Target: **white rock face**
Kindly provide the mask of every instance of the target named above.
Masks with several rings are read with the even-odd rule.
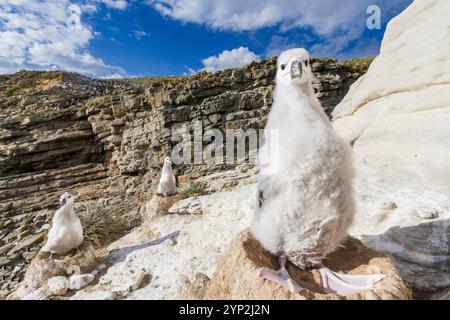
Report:
[[[145,240],[139,233],[127,235],[124,239],[112,244],[109,248],[114,250],[107,259],[112,264],[96,285],[89,288],[89,292],[83,290],[78,292],[72,299],[174,299],[179,298],[187,279],[195,280],[195,274],[202,273],[211,278],[215,269],[217,260],[227,247],[229,243],[239,232],[248,227],[250,222],[256,189],[256,185],[248,185],[231,192],[224,192],[200,197],[192,202],[201,204],[201,215],[191,214],[173,214],[161,216],[152,222],[152,228],[157,237],[152,240]]]
[[[69,284],[67,278],[63,276],[55,276],[57,277],[53,277],[48,280],[47,285],[52,295],[57,296],[61,296],[66,294],[68,289]]]
[[[48,300],[51,296],[52,294],[48,288],[48,287],[45,287],[45,286],[33,291],[24,297],[23,298],[22,300]]]
[[[450,235],[450,54],[450,1],[432,0],[417,0],[389,24],[382,44],[381,53],[372,64],[367,74],[357,81],[341,104],[333,112],[335,129],[354,145],[356,173],[355,190],[357,194],[357,216],[352,233],[361,237],[371,247],[395,254],[402,275],[418,290],[434,290],[450,286],[450,274],[448,270],[450,263],[449,239]]]
[[[74,290],[79,290],[85,287],[91,283],[94,280],[95,276],[91,274],[76,274],[69,277],[69,286],[68,284],[69,289]]]
[[[176,203],[170,208],[169,208],[168,212],[171,214],[202,214],[202,209],[201,211],[202,206],[201,202],[198,197],[192,197]]]
[[[114,298],[124,298],[134,291],[142,287],[150,278],[150,274],[143,269],[137,270],[139,269],[116,268],[116,266],[112,266],[108,273],[101,278],[99,282],[101,286],[109,291],[113,294]]]
[[[114,300],[114,296],[112,292],[108,291],[97,291],[89,292],[82,290],[80,290],[74,295],[69,299],[72,300]]]

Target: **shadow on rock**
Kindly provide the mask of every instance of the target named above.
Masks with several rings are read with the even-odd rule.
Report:
[[[122,262],[126,259],[128,255],[138,250],[139,250],[160,244],[166,241],[172,241],[176,242],[179,235],[181,231],[176,231],[167,235],[151,241],[144,243],[136,245],[125,247],[111,251],[104,259],[104,262],[109,264]]]
[[[387,253],[393,256],[395,264],[401,276],[413,290],[415,296],[424,298],[436,291],[450,289],[450,219],[445,220],[438,220],[419,224],[414,226],[402,227],[397,226],[389,229],[383,234],[377,235],[365,235],[360,238],[365,244],[374,249],[380,251]]]

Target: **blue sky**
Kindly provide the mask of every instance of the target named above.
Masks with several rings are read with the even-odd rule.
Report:
[[[341,59],[364,56],[378,53],[387,22],[407,7],[413,0],[260,0],[31,0],[0,0],[0,73],[12,73],[21,69],[36,70],[63,70],[77,72],[95,77],[155,76],[188,74],[202,70],[214,71],[243,64],[273,56],[288,48],[295,47],[306,47],[313,55],[334,57]],[[366,27],[367,9],[372,4],[380,6],[382,20],[381,29],[370,30]]]

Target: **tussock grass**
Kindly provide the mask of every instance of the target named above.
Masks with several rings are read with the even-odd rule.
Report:
[[[180,188],[178,191],[182,195],[187,198],[197,196],[205,195],[206,193],[206,187],[207,187],[205,183],[197,181],[191,181],[186,185]]]
[[[130,229],[128,221],[122,215],[122,210],[108,206],[102,201],[91,200],[80,205],[77,210],[83,227],[84,236],[85,240],[98,247],[100,247],[117,239],[126,234]]]

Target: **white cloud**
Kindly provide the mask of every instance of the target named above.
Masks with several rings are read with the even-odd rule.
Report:
[[[128,5],[127,1],[125,0],[97,0],[95,1],[103,3],[107,6],[111,8],[122,10],[126,8]]]
[[[122,74],[110,74],[105,76],[99,77],[102,79],[124,79],[124,75]],[[134,76],[129,76],[132,77]]]
[[[204,66],[203,70],[210,72],[213,72],[229,68],[233,68],[240,67],[253,61],[259,61],[260,57],[246,47],[240,47],[230,51],[226,50],[219,54],[202,60]]]
[[[88,52],[87,47],[95,35],[91,28],[82,22],[82,14],[92,12],[92,4],[78,5],[68,0],[0,0],[0,73],[12,73],[22,69],[31,69],[38,70],[57,69],[76,72],[100,77],[112,74],[126,74],[123,69],[106,64],[100,59],[93,56]]]
[[[188,76],[193,75],[197,73],[197,71],[192,68],[185,65],[184,67],[186,71],[184,72],[183,73],[184,76]]]
[[[329,34],[337,28],[352,24],[353,19],[365,14],[367,6],[375,0],[349,0],[345,1],[337,0],[251,0],[244,1],[239,0],[146,0],[163,15],[179,20],[204,24],[219,29],[239,31],[252,30],[282,24],[284,28],[303,27],[313,27],[318,34]]]
[[[163,15],[179,21],[198,23],[218,30],[239,31],[248,31],[277,26],[281,32],[298,28],[309,28],[313,30],[319,41],[323,42],[321,48],[315,48],[322,53],[325,48],[328,55],[339,54],[352,42],[361,37],[366,28],[367,8],[371,4],[379,5],[385,18],[391,17],[392,12],[413,0],[399,0],[395,1],[383,0],[254,0],[217,0],[213,1],[207,0],[147,0],[147,2]],[[269,55],[280,51],[293,41],[287,40],[280,48],[272,47],[267,50]]]
[[[139,40],[146,37],[151,37],[151,34],[142,30],[135,30],[137,31],[133,31],[133,36],[137,39]]]

